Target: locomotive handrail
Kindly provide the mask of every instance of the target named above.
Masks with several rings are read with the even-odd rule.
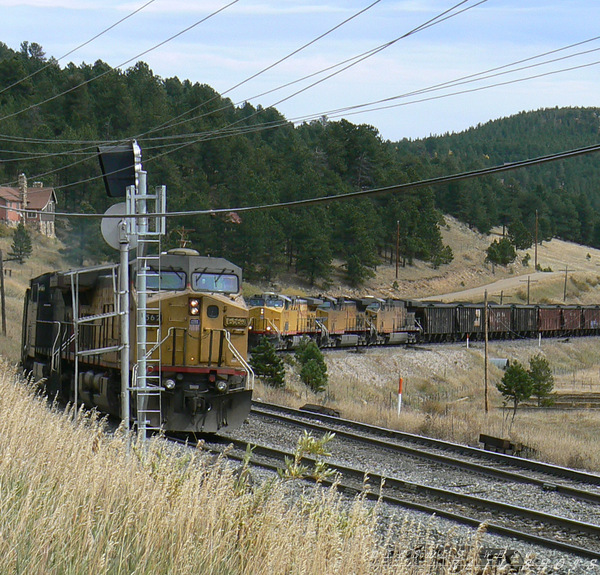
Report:
[[[220,331],[222,331],[228,344],[229,349],[236,359],[240,362],[247,372],[249,376],[250,382],[250,387],[247,386],[248,389],[253,389],[254,385],[255,375],[253,370],[249,364],[235,347],[231,341],[231,337],[229,331],[225,329]]]
[[[61,321],[53,321],[47,323],[51,323],[54,325],[58,325],[58,329],[52,345],[51,356],[52,357],[51,364],[51,372],[56,371],[55,366],[56,361],[56,357],[60,351],[61,347],[59,345],[58,350],[56,346],[59,340],[61,331]]]
[[[145,355],[145,358],[148,359],[152,354],[157,349],[162,346],[162,345],[170,336],[172,332],[173,331],[177,329],[183,329],[174,326],[170,326],[168,330],[167,334],[161,341],[156,343]]]
[[[278,329],[276,325],[271,319],[267,318],[266,319],[266,320],[272,327],[276,333],[279,339],[280,337],[281,339],[281,333],[279,329]]]
[[[317,318],[315,318],[315,323],[321,328],[322,332],[324,332],[327,339],[329,339],[330,333],[329,331],[323,322]]]
[[[376,335],[378,332],[376,325],[372,324],[374,323],[366,317],[365,320],[365,321],[367,325],[370,329],[371,336]]]

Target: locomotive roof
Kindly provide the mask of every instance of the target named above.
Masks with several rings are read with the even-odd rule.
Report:
[[[160,254],[160,263],[161,269],[167,270],[170,268],[179,268],[188,271],[208,272],[219,273],[230,273],[238,275],[241,279],[242,273],[242,269],[224,258],[184,254],[175,251]]]

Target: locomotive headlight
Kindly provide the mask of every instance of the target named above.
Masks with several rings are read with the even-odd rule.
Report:
[[[215,384],[216,390],[221,393],[225,393],[226,392],[228,388],[228,384],[226,380],[218,380]]]
[[[199,308],[200,304],[199,300],[195,298],[190,298],[189,301],[189,311],[190,315],[198,315],[200,310]]]
[[[167,390],[172,390],[174,389],[176,384],[175,380],[171,379],[167,379],[166,381],[165,379],[164,385]]]

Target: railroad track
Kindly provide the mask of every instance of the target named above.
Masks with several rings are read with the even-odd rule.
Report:
[[[253,402],[251,414],[261,417],[269,417],[284,423],[294,424],[317,431],[330,432],[355,440],[382,446],[428,460],[438,460],[454,466],[499,476],[504,475],[503,469],[516,469],[533,473],[529,475],[506,474],[506,478],[517,482],[520,476],[525,483],[530,482],[544,487],[567,493],[566,486],[554,483],[554,479],[559,478],[591,486],[598,486],[597,490],[592,492],[590,501],[600,503],[600,475],[528,459],[489,451],[464,445],[428,437],[375,426],[364,423],[263,402]],[[486,460],[486,466],[472,462]],[[449,457],[448,452],[465,458]],[[585,499],[587,491],[580,495]]]
[[[588,559],[600,560],[600,526],[519,507],[408,482],[355,467],[329,463],[329,468],[337,473],[335,479],[320,479],[319,484],[326,486],[335,485],[337,489],[345,494],[362,494],[369,499],[379,501],[394,506],[444,518],[476,529],[485,522],[487,532],[534,544],[544,548],[571,554]],[[275,472],[285,468],[285,458],[294,458],[294,453],[290,450],[279,449],[231,438],[220,438],[217,442],[209,441],[203,447],[215,453],[225,452],[228,458],[242,462],[249,447],[253,450],[249,465]],[[316,460],[305,456],[303,463],[313,466]],[[315,482],[314,478],[306,477],[303,479]],[[365,482],[366,475],[370,480]]]
[[[397,432],[366,426],[372,434],[365,433],[365,426],[359,423],[359,434],[342,428],[348,423],[336,421],[334,426],[328,417],[258,403],[253,409],[252,419],[270,418],[280,422],[279,426],[261,426],[278,430],[269,438],[258,439],[227,436],[226,441],[234,444],[241,453],[250,444],[255,445],[252,464],[268,464],[274,468],[283,467],[284,458],[293,456],[293,440],[287,440],[287,447],[275,444],[282,435],[282,427],[308,428],[313,432],[335,432],[338,444],[329,446],[335,457],[327,459],[327,465],[340,476],[340,489],[357,492],[364,488],[363,483],[366,473],[372,487],[366,496],[380,499],[390,504],[431,514],[474,527],[486,522],[487,531],[590,559],[600,559],[600,476],[534,462],[410,435],[410,441],[420,446],[400,445],[396,436],[393,442],[375,435],[397,436]],[[363,444],[372,454],[377,452],[381,460],[394,460],[394,464],[365,462],[358,446]],[[435,476],[435,482],[406,479],[405,470],[411,468],[420,474]],[[464,456],[473,451],[488,460],[485,466]],[[490,460],[496,460],[501,466],[522,467],[519,471],[490,466]],[[518,493],[520,502],[526,490],[529,504],[514,502],[513,494]],[[556,476],[567,477],[574,485],[555,481]],[[342,441],[346,443],[346,456],[338,453]],[[454,457],[439,450],[459,453],[460,457]],[[241,430],[240,435],[249,436],[248,430]],[[523,464],[530,474],[523,474]],[[588,489],[580,488],[583,481]]]

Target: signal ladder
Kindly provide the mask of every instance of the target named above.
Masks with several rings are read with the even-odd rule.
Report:
[[[136,317],[136,363],[133,370],[130,390],[137,401],[136,420],[139,433],[145,438],[147,432],[159,431],[162,423],[162,407],[161,398],[163,389],[161,383],[162,352],[161,347],[161,303],[159,298],[149,306],[148,301],[149,297],[161,289],[160,259],[161,239],[165,232],[165,218],[166,206],[166,186],[158,186],[153,194],[145,194],[145,180],[141,186],[139,194],[133,186],[128,189],[127,201],[130,202],[128,213],[141,215],[135,222],[137,240],[136,281],[137,310]]]

